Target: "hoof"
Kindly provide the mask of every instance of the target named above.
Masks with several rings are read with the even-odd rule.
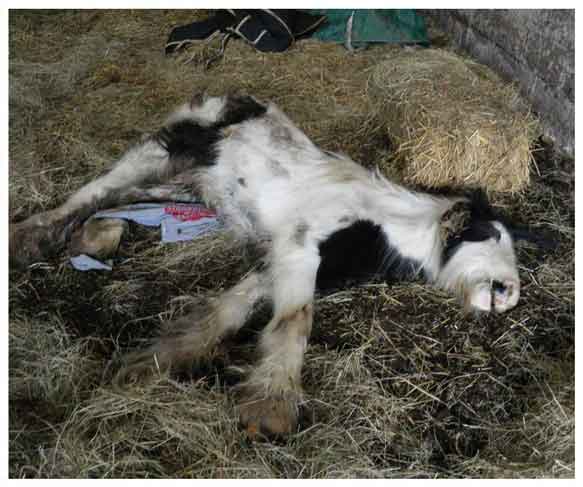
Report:
[[[63,218],[56,217],[51,211],[33,216],[22,222],[11,224],[9,230],[9,266],[23,268],[35,262],[48,260],[54,257],[63,250],[71,230],[77,222],[75,219],[67,221]]]
[[[123,236],[127,231],[129,227],[128,223],[124,220],[103,218],[104,219],[93,219],[88,221],[80,228],[73,233],[69,247],[70,252],[74,255],[86,254],[99,259],[106,259],[114,255],[117,251]]]
[[[298,425],[298,410],[297,401],[294,399],[279,397],[268,397],[262,399],[250,400],[239,405],[240,422],[248,437],[253,440],[279,438],[289,435],[297,431]]]
[[[54,255],[56,245],[53,232],[50,227],[31,225],[26,222],[11,225],[9,232],[9,262],[11,267],[23,268],[35,262],[46,260]]]

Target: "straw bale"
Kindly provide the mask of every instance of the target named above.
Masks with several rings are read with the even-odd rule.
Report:
[[[369,81],[369,96],[374,100],[381,117],[386,120],[386,130],[396,148],[389,164],[395,164],[406,182],[434,188],[444,186],[482,187],[489,191],[516,193],[526,188],[530,180],[530,169],[532,161],[531,145],[537,134],[538,126],[535,117],[527,109],[514,85],[505,83],[486,67],[442,49],[404,49],[394,51],[375,67]]]

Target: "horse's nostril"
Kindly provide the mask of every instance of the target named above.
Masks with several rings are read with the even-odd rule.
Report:
[[[495,280],[494,280],[492,284],[492,289],[497,292],[503,293],[506,289],[506,287],[502,282]]]

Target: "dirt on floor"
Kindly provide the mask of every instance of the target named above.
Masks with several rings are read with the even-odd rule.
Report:
[[[249,442],[237,425],[232,389],[253,359],[257,331],[268,319],[269,309],[258,309],[248,329],[221,345],[206,363],[187,374],[165,375],[119,392],[111,387],[107,367],[117,353],[142,346],[166,322],[180,315],[193,303],[234,284],[254,263],[220,232],[186,244],[161,245],[157,233],[134,225],[119,254],[126,259],[111,272],[78,272],[71,268],[66,255],[23,271],[11,270],[9,284],[9,428],[9,469],[11,478],[102,477],[210,478],[271,477],[291,478],[574,477],[574,164],[534,141],[535,155],[530,188],[520,195],[493,195],[493,201],[520,223],[528,224],[555,240],[546,250],[527,244],[517,245],[522,291],[520,304],[508,314],[478,318],[465,316],[449,296],[419,283],[371,284],[317,297],[314,327],[302,374],[306,395],[300,432],[279,443]],[[199,45],[177,57],[164,57],[164,44],[170,29],[205,15],[195,11],[11,11],[9,20],[10,48],[10,219],[14,222],[63,202],[67,195],[102,172],[136,140],[157,128],[172,108],[204,89],[212,95],[237,90],[277,102],[321,147],[343,151],[368,167],[391,158],[391,144],[378,120],[371,120],[367,83],[374,66],[398,47],[378,46],[352,54],[340,46],[301,40],[284,54],[262,54],[233,39],[224,56],[210,71],[190,59]]]

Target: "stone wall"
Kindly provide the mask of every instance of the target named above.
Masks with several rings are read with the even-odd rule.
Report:
[[[423,10],[451,39],[454,44],[466,51],[478,61],[491,67],[506,79],[518,82],[522,93],[530,102],[533,109],[540,117],[545,135],[553,140],[557,149],[570,157],[574,157],[574,100],[575,92],[574,65],[574,41],[575,31],[574,10],[514,10]]]

